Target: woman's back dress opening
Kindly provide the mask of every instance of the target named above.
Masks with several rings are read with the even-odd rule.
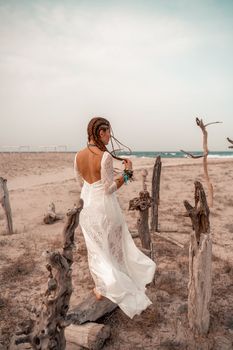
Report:
[[[115,193],[117,186],[114,180],[113,161],[112,155],[105,151],[101,160],[101,180],[95,182],[90,184],[83,179],[83,184],[80,196],[84,202],[84,207],[80,214],[80,224],[85,240],[87,248],[89,268],[95,283],[96,291],[118,305],[123,311],[127,315],[132,319],[134,315],[139,314],[152,303],[145,293],[147,284],[151,282],[154,276],[156,266],[154,262],[140,251],[136,246],[130,234]],[[76,157],[74,162],[76,177],[80,177],[77,167]]]

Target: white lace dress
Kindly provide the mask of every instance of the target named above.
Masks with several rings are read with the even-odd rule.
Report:
[[[86,243],[88,254],[89,269],[94,280],[97,292],[106,297],[116,304],[132,319],[135,314],[139,314],[152,303],[145,293],[145,286],[152,281],[155,271],[156,264],[137,248],[129,232],[115,193],[117,189],[116,182],[114,181],[113,158],[108,152],[104,152],[101,162],[101,180],[95,182],[91,185],[83,179],[83,184],[80,197],[84,200],[84,206],[80,216],[80,224]],[[80,180],[75,157],[75,171],[77,179]]]

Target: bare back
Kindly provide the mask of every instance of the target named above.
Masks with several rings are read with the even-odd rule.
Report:
[[[88,148],[82,149],[84,150],[79,151],[76,157],[76,164],[79,172],[83,179],[90,184],[100,180],[101,178],[101,162],[104,152],[100,150],[96,147],[93,147],[92,151]]]

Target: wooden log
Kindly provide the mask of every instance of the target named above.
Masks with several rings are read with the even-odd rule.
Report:
[[[98,300],[96,298],[93,292],[90,292],[87,296],[82,302],[75,306],[71,309],[67,316],[67,321],[70,323],[79,325],[84,323],[88,321],[92,322],[97,320],[106,314],[112,312],[116,307],[117,309],[117,304],[114,303],[108,299],[104,297],[102,299]]]
[[[139,212],[139,216],[137,220],[137,227],[139,236],[141,240],[142,246],[142,248],[148,249],[150,250],[151,239],[148,222],[149,212],[149,208],[151,205],[151,198],[148,191],[142,191],[139,193],[139,197],[133,198],[135,199],[130,200],[129,205],[129,210],[138,210]]]
[[[160,156],[157,156],[153,171],[152,180],[152,197],[151,216],[151,231],[155,231],[158,232],[158,211],[160,195],[160,185],[161,169],[162,165],[161,158]]]
[[[5,212],[7,224],[7,230],[8,234],[13,234],[13,229],[12,214],[10,204],[9,195],[7,187],[7,180],[1,177],[0,178],[0,202]]]
[[[152,233],[154,234],[161,238],[162,239],[167,241],[171,243],[180,247],[180,248],[184,248],[184,245],[181,243],[177,241],[172,238],[165,236],[161,235],[160,233],[154,232]]]
[[[65,335],[67,342],[78,345],[91,350],[99,350],[103,347],[105,340],[109,338],[110,336],[110,326],[91,322],[92,323],[89,322],[82,325],[71,325],[67,327],[65,331]]]
[[[64,334],[64,329],[66,325],[66,317],[69,307],[69,303],[72,291],[71,267],[73,260],[72,248],[74,244],[74,232],[79,222],[79,215],[83,206],[83,201],[80,199],[79,207],[75,207],[67,212],[67,221],[64,228],[63,234],[64,240],[63,253],[57,252],[46,252],[45,254],[48,264],[46,266],[49,272],[48,286],[43,299],[42,306],[40,311],[32,333],[30,335],[31,342],[33,349],[48,350],[56,349],[59,350],[64,350],[66,346],[66,342]],[[53,274],[53,269],[55,269],[55,274]]]
[[[195,205],[193,208],[186,200],[184,203],[186,209],[191,219],[194,232],[191,234],[191,238],[189,250],[189,268],[188,301],[188,314],[189,324],[194,333],[202,335],[207,333],[209,328],[210,315],[209,312],[209,307],[211,295],[211,272],[212,250],[212,242],[210,234],[209,211],[204,190],[200,182],[196,181],[195,184]]]
[[[47,214],[44,215],[44,219],[43,220],[45,224],[51,224],[58,220],[61,220],[63,216],[56,214],[55,209],[55,204],[52,202],[51,202],[48,207],[48,211]]]

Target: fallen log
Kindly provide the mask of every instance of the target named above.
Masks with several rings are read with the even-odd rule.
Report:
[[[102,299],[98,300],[96,298],[93,292],[90,292],[84,300],[80,303],[72,308],[69,312],[67,316],[67,320],[69,323],[76,324],[80,325],[88,321],[93,322],[97,320],[106,314],[112,312],[116,307],[117,309],[117,304],[114,303],[108,299],[104,297]]]
[[[48,211],[47,214],[44,215],[44,219],[43,220],[45,224],[50,224],[54,223],[54,222],[62,219],[64,217],[61,215],[56,214],[55,209],[55,204],[52,202],[51,202],[48,207]]]
[[[169,237],[164,236],[159,233],[155,232],[152,233],[154,234],[161,238],[162,239],[163,239],[171,243],[180,247],[180,248],[184,248],[184,245],[181,243]]]
[[[65,335],[67,342],[92,350],[100,350],[103,346],[104,343],[106,339],[110,337],[110,326],[91,322],[89,322],[82,325],[71,325],[67,327],[65,331]]]

